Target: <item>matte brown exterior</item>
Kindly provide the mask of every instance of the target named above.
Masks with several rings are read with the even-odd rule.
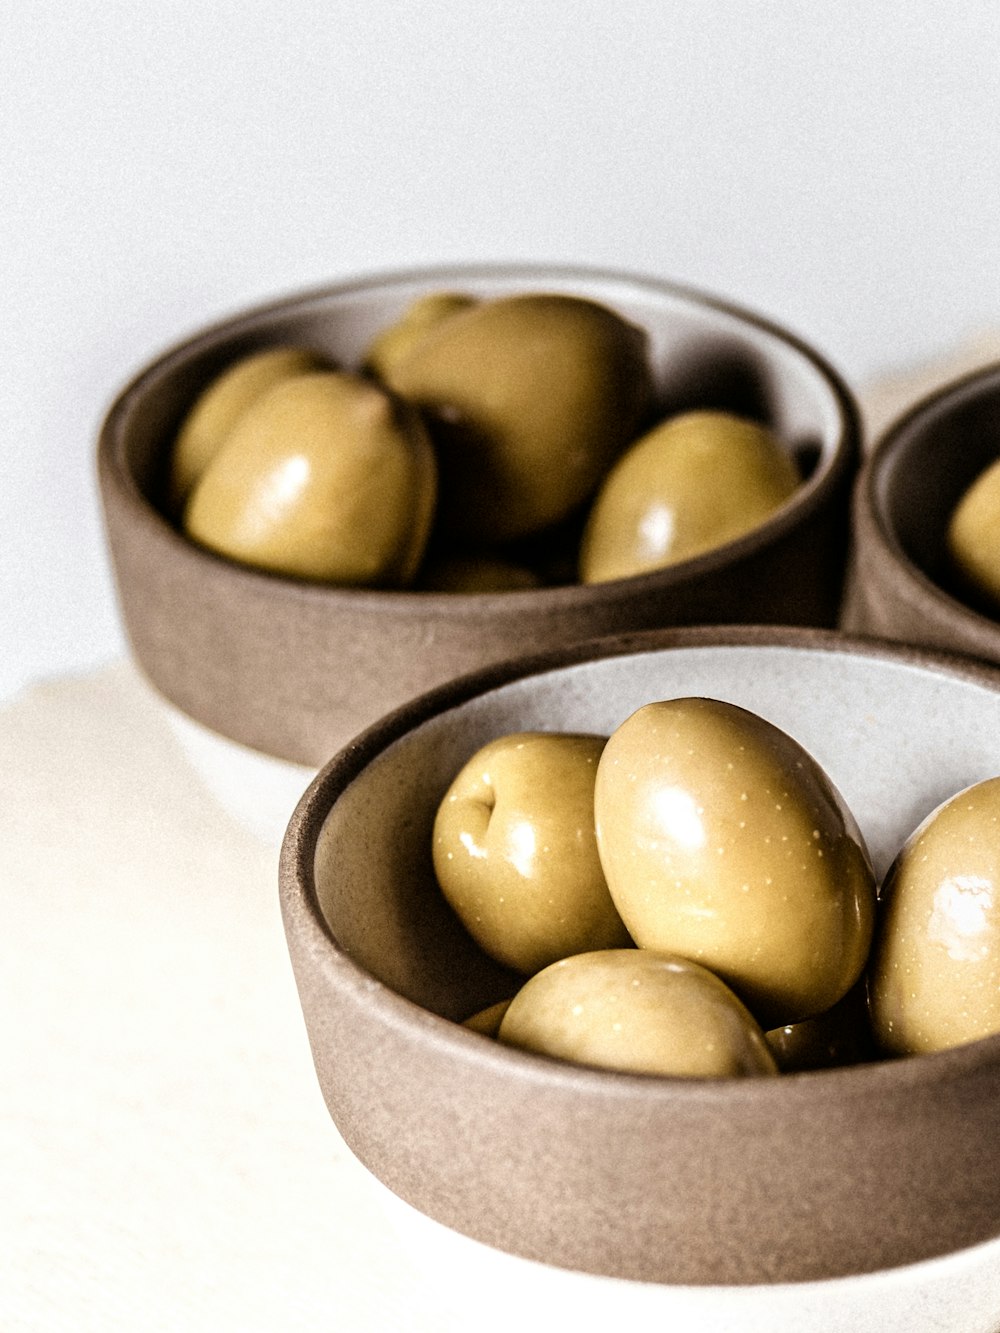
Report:
[[[859,456],[855,405],[837,375],[812,351],[778,328],[698,294],[657,280],[578,269],[482,266],[386,276],[314,292],[262,307],[211,328],[160,357],[123,390],[103,423],[98,452],[100,490],[123,620],[135,658],[151,682],[180,709],[218,733],[280,758],[317,766],[365,725],[420,692],[490,662],[599,635],[670,624],[749,622],[833,625],[843,586],[850,488]],[[788,429],[805,452],[820,455],[810,480],[766,525],[721,550],[651,575],[588,587],[570,585],[537,591],[471,595],[356,591],[307,584],[234,565],[192,544],[164,517],[157,500],[165,458],[182,413],[212,374],[243,351],[284,340],[307,346],[345,365],[354,365],[372,335],[419,292],[456,287],[485,294],[533,289],[569,290],[604,300],[651,330],[657,382],[665,411],[699,403],[753,412]]]
[[[1000,453],[1000,366],[995,365],[962,378],[923,400],[891,427],[876,444],[858,476],[853,503],[853,547],[841,625],[846,631],[960,652],[1000,664],[1000,621],[989,609],[977,607],[973,593],[961,587],[946,559],[945,534],[952,512],[967,487]]]
[[[427,845],[436,792],[408,789],[406,767],[393,759],[393,743],[430,718],[443,745],[457,743],[448,710],[511,680],[523,681],[524,716],[531,719],[532,677],[553,667],[644,651],[703,645],[782,645],[808,653],[854,653],[883,662],[911,664],[1000,693],[1000,674],[970,663],[806,630],[682,629],[612,639],[490,669],[434,692],[377,724],[323,769],[300,802],[285,837],[280,872],[284,924],[318,1077],[332,1117],[359,1158],[391,1189],[434,1219],[501,1249],[570,1269],[655,1282],[715,1285],[816,1280],[910,1264],[1000,1235],[1000,1036],[932,1056],[772,1079],[679,1082],[579,1068],[498,1045],[449,1021],[501,995],[510,981],[488,968],[429,895],[400,901],[399,883],[421,878],[411,865]],[[384,875],[373,900],[357,889],[336,817],[339,802],[377,801],[392,826],[397,869]],[[325,910],[318,901],[318,863],[325,866]]]

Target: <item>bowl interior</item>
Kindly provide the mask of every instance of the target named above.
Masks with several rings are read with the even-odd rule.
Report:
[[[430,834],[436,806],[461,763],[490,738],[515,730],[581,730],[608,734],[635,709],[654,700],[691,695],[715,697],[749,708],[788,731],[817,759],[839,789],[860,825],[880,875],[907,836],[938,803],[973,782],[1000,774],[1000,676],[916,653],[849,641],[822,632],[688,631],[634,637],[641,651],[615,640],[568,651],[560,665],[543,666],[497,684],[495,674],[439,692],[391,719],[325,775],[333,801],[315,847],[315,889],[320,910],[335,941],[356,963],[398,993],[445,1017],[459,1018],[511,991],[511,976],[485,958],[446,908],[436,888],[430,857]]]
[[[929,580],[955,599],[981,610],[974,595],[957,580],[947,558],[945,537],[950,516],[963,493],[978,475],[1000,455],[1000,365],[963,380],[924,403],[888,433],[873,460],[872,497],[886,529],[906,559]]]

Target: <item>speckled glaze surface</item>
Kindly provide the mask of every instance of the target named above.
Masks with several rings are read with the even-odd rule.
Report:
[[[99,481],[122,615],[135,659],[157,689],[189,716],[222,735],[280,759],[316,766],[364,726],[418,693],[493,661],[594,636],[672,624],[750,622],[833,625],[843,585],[849,493],[859,453],[856,407],[836,373],[812,350],[771,324],[702,295],[658,280],[585,269],[479,266],[386,275],[300,295],[249,311],[204,331],[155,360],[123,390],[109,411],[98,444]],[[724,548],[664,571],[605,585],[477,595],[347,590],[308,584],[240,567],[196,547],[166,520],[158,506],[165,457],[185,409],[211,376],[239,354],[280,340],[304,345],[345,366],[354,366],[370,339],[419,294],[450,286],[484,296],[531,290],[572,292],[604,302],[647,328],[657,388],[665,411],[708,404],[762,416],[815,463],[809,479],[767,524]]]
[[[968,486],[1000,453],[1000,363],[961,378],[921,401],[885,431],[864,463],[856,484],[853,502],[853,546],[841,626],[846,631],[965,653],[1000,664],[1000,623],[990,611],[978,606],[958,585],[946,559],[945,534],[953,509]]]
[[[599,1072],[499,1046],[452,1021],[498,998],[511,979],[484,958],[442,904],[430,867],[430,830],[437,803],[459,765],[485,741],[510,729],[543,728],[607,732],[652,699],[695,694],[737,702],[789,731],[823,766],[856,816],[880,875],[921,817],[949,794],[1000,771],[1000,672],[962,659],[855,640],[821,630],[681,629],[619,637],[496,667],[447,685],[383,719],[322,769],[295,811],[281,853],[281,899],[287,938],[319,1081],[332,1117],[356,1154],[390,1190],[431,1218],[493,1247],[567,1269],[666,1284],[751,1284],[814,1281],[915,1263],[1000,1236],[1000,1036],[930,1056],[768,1079],[692,1082]]]

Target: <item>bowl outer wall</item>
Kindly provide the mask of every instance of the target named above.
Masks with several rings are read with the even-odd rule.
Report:
[[[723,629],[636,635],[482,673],[398,711],[342,753],[316,778],[294,814],[281,854],[281,893],[286,932],[319,1081],[334,1120],[357,1156],[391,1189],[434,1219],[501,1249],[566,1268],[645,1281],[705,1285],[818,1280],[894,1267],[954,1251],[1000,1234],[1000,1036],[930,1057],[775,1079],[689,1083],[586,1070],[499,1047],[388,989],[337,945],[319,908],[315,880],[316,847],[332,800],[364,780],[367,767],[410,728],[515,675],[544,673],[547,663],[723,643],[838,653],[922,669],[999,694],[1000,675],[970,663],[857,642],[819,632]],[[991,738],[1000,770],[1000,725]]]
[[[377,278],[309,293],[253,310],[205,331],[159,358],[126,387],[109,410],[98,444],[98,477],[119,604],[133,656],[152,684],[186,714],[226,737],[278,758],[316,766],[365,726],[418,693],[491,662],[596,636],[672,624],[752,622],[832,625],[838,615],[846,551],[849,495],[859,453],[857,408],[838,376],[816,353],[782,330],[756,317],[674,284],[587,269],[470,266]],[[685,359],[745,359],[761,381],[752,389],[764,405],[778,399],[781,416],[826,423],[827,449],[815,475],[771,521],[720,551],[638,578],[587,587],[570,585],[526,593],[466,596],[347,590],[304,584],[233,564],[187,542],[148,499],[181,410],[211,374],[243,350],[283,339],[320,347],[340,302],[353,302],[345,334],[354,355],[379,324],[363,303],[404,303],[418,291],[456,285],[486,292],[548,288],[579,291],[627,310],[649,307],[660,364],[678,363],[678,393],[695,394],[704,366],[684,369]]]
[[[1000,364],[973,372],[925,397],[890,426],[877,441],[857,476],[852,503],[852,541],[846,592],[840,622],[845,631],[969,655],[1000,665],[1000,622],[966,604],[940,583],[945,528],[957,497],[1000,448]],[[913,530],[919,522],[925,525],[924,550],[919,557],[908,551],[899,531],[901,519]],[[983,441],[974,438],[977,427],[970,425],[981,412],[999,418]],[[941,469],[950,474],[942,485]],[[936,560],[930,551],[939,548]]]

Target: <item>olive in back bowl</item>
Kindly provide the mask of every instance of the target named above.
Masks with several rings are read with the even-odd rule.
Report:
[[[853,499],[853,550],[841,620],[843,629],[966,654],[1000,664],[1000,610],[986,580],[971,567],[978,561],[967,545],[980,546],[982,511],[990,512],[989,488],[967,515],[970,530],[961,534],[957,551],[954,542],[956,518],[973,489],[1000,459],[1000,366],[993,364],[947,384],[915,405],[885,429],[861,468]]]
[[[656,278],[570,267],[483,265],[385,275],[330,287],[255,308],[204,330],[153,361],[118,395],[102,428],[98,450],[99,477],[112,565],[128,640],[139,667],[185,722],[279,760],[315,767],[370,722],[422,691],[463,673],[531,648],[550,648],[592,636],[678,623],[752,621],[830,625],[837,616],[844,569],[848,493],[857,457],[857,413],[842,380],[815,351],[775,325],[725,303]],[[599,303],[645,333],[657,414],[708,406],[765,421],[797,456],[812,458],[813,467],[791,498],[753,532],[670,568],[590,586],[574,583],[491,592],[339,587],[238,564],[187,539],[170,516],[163,489],[167,457],[182,420],[209,382],[242,356],[273,346],[298,347],[328,366],[356,372],[377,338],[423,295],[453,291],[483,301],[528,293],[572,296]],[[545,555],[549,569],[567,565],[554,545]],[[571,532],[582,512],[565,520]]]

